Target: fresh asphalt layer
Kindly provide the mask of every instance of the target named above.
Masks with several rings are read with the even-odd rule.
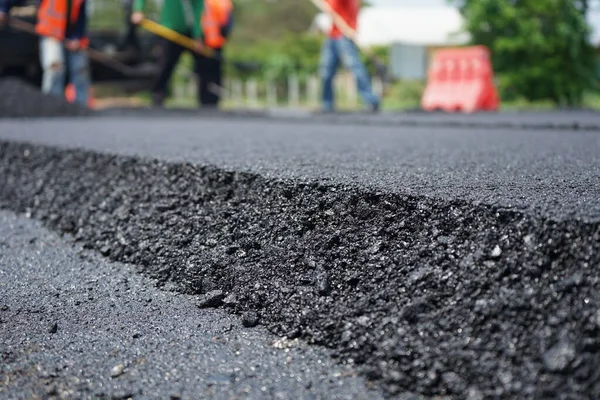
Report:
[[[448,116],[431,115],[433,123],[389,123],[391,117],[272,115],[153,113],[142,111],[128,115],[0,121],[0,206],[43,220],[47,227],[73,235],[77,243],[111,260],[133,265],[159,285],[198,297],[200,308],[222,307],[241,315],[245,325],[261,324],[277,335],[329,347],[340,365],[350,365],[390,397],[441,396],[473,400],[488,398],[600,398],[600,131],[594,128],[593,114],[560,114],[565,121],[580,120],[593,128],[560,122],[544,129],[545,115],[515,117],[515,124],[508,126],[504,115],[466,117],[457,125],[448,122]],[[526,129],[528,119],[536,126]]]
[[[337,125],[306,123],[291,123],[274,119],[234,118],[230,120],[193,118],[125,118],[62,119],[21,121],[13,120],[0,121],[0,139],[29,142],[66,148],[80,148],[100,152],[216,166],[225,170],[254,172],[266,177],[279,178],[312,179],[377,188],[386,192],[468,201],[539,212],[554,218],[600,219],[600,132],[561,130],[485,129],[378,126],[374,125]]]
[[[154,109],[150,108],[128,109],[111,108],[94,112],[95,115],[107,116],[160,117],[195,118],[199,116],[203,118],[269,118],[287,122],[303,122],[324,123],[337,125],[342,124],[392,126],[396,127],[411,126],[417,126],[445,128],[454,127],[464,128],[509,129],[577,130],[600,131],[600,112],[591,110],[572,110],[480,112],[471,114],[439,112],[407,111],[396,112],[392,111],[385,111],[375,114],[367,112],[349,112],[321,113],[308,110],[284,108],[246,109],[229,110],[217,112],[213,111],[190,109]]]
[[[222,311],[197,309],[193,297],[158,289],[132,267],[108,262],[95,254],[75,246],[71,241],[41,227],[39,222],[0,210],[0,399],[60,398],[65,399],[101,398],[112,399],[140,398],[173,399],[245,399],[376,399],[381,397],[380,393],[368,389],[364,381],[350,368],[336,364],[324,350],[294,341],[284,341],[267,333],[263,328],[244,329],[239,320]]]

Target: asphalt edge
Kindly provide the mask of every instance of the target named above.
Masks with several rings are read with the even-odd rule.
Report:
[[[276,112],[269,110],[208,110],[186,109],[114,109],[90,110],[69,116],[73,118],[158,118],[220,119],[258,120],[262,121],[311,125],[326,123],[330,125],[347,126],[351,125],[408,128],[482,129],[515,130],[564,131],[594,133],[600,131],[600,124],[581,123],[576,121],[560,123],[547,122],[531,123],[506,120],[502,121],[495,121],[491,118],[490,122],[471,120],[469,115],[440,114],[432,114],[429,119],[415,117],[411,115],[393,114],[386,114],[372,115],[365,113],[336,113],[330,114],[310,113]],[[27,113],[0,117],[0,120],[28,120],[62,118],[69,114],[61,113],[51,112],[29,114]]]
[[[420,116],[429,115],[430,119],[419,118],[414,115],[398,113],[387,113],[375,114],[364,112],[319,113],[298,111],[279,111],[264,109],[207,110],[187,109],[140,109],[136,110],[112,109],[108,109],[96,112],[91,116],[104,117],[137,117],[141,114],[150,118],[155,117],[199,118],[218,119],[226,118],[257,119],[270,121],[305,124],[324,123],[338,125],[348,125],[402,127],[444,128],[486,129],[520,129],[543,130],[556,130],[590,132],[600,131],[600,124],[586,124],[575,121],[567,123],[540,122],[536,123],[520,123],[516,120],[511,120],[507,117],[505,121],[487,122],[468,120],[472,117],[480,114],[424,113]],[[503,114],[491,113],[492,117]],[[456,118],[464,119],[458,122]]]
[[[475,205],[462,201],[425,198],[387,193],[317,181],[276,180],[241,171],[226,171],[216,167],[174,163],[12,142],[0,141],[0,206],[42,220],[50,228],[73,235],[76,240],[114,261],[136,264],[160,284],[172,284],[185,293],[200,294],[200,307],[222,306],[249,319],[251,325],[260,322],[277,334],[333,348],[342,362],[357,363],[369,379],[382,382],[388,393],[395,394],[409,389],[429,395],[458,394],[467,389],[442,380],[422,381],[430,389],[423,389],[406,377],[419,378],[418,371],[394,374],[401,361],[387,355],[382,342],[357,344],[345,337],[378,327],[388,331],[390,308],[403,322],[418,323],[420,313],[433,312],[417,286],[410,295],[401,289],[388,307],[370,314],[364,296],[376,303],[390,294],[379,295],[376,290],[387,285],[441,285],[437,278],[428,277],[450,262],[490,283],[520,279],[519,273],[556,291],[550,282],[576,280],[575,286],[582,286],[581,273],[593,292],[599,276],[593,267],[600,265],[600,224],[573,220],[556,221],[536,215],[487,205]],[[569,335],[581,335],[572,340],[582,344],[596,331],[593,312],[585,308],[570,316]],[[571,376],[543,365],[544,355],[561,339],[552,336],[541,351],[527,347],[528,354],[559,386],[573,383]],[[385,270],[390,263],[399,265],[398,274],[387,283],[374,271]],[[446,289],[437,288],[435,305],[457,301]],[[470,297],[471,305],[456,312],[455,318],[466,318],[460,312],[472,312],[477,300]],[[473,292],[481,291],[475,278],[473,282],[457,282]],[[594,366],[584,346],[577,350],[585,353],[585,368]],[[262,265],[265,269],[246,269],[247,262]],[[292,262],[278,272],[267,267]],[[338,311],[336,303],[342,298],[348,305]],[[420,258],[426,266],[413,265]]]

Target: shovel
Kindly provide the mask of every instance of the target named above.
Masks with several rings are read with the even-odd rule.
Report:
[[[86,51],[90,59],[109,67],[125,76],[133,78],[145,77],[148,75],[135,68],[133,68],[107,55],[100,51],[91,48],[87,48]],[[33,35],[40,36],[37,32],[34,25],[16,18],[11,18],[9,21],[9,25],[13,28]]]
[[[196,42],[192,39],[173,30],[148,19],[145,18],[138,24],[144,29],[156,35],[171,41],[191,51],[205,56],[210,58],[214,58],[216,53],[211,48],[205,47],[200,50],[196,48]]]

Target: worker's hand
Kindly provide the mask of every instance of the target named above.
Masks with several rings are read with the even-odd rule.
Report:
[[[73,52],[81,50],[81,42],[78,40],[67,40],[65,44],[66,49]]]
[[[131,16],[131,22],[136,25],[141,23],[145,18],[145,16],[143,12],[137,11],[135,12],[133,12]]]
[[[199,39],[194,41],[194,47],[195,51],[199,53],[203,53],[205,49],[205,46],[203,40]]]
[[[2,12],[0,12],[0,27],[2,27],[6,25],[8,21],[8,15],[6,13]]]

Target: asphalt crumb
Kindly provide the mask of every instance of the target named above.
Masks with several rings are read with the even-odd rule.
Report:
[[[63,237],[42,227],[40,222],[0,210],[0,236],[7,238],[12,247],[0,253],[0,312],[0,399],[111,399],[122,398],[145,399],[237,399],[378,399],[383,398],[352,367],[336,364],[326,349],[295,342],[293,346],[282,348],[275,345],[281,339],[266,332],[264,328],[245,329],[238,317],[221,310],[199,310],[194,305],[195,297],[153,287],[151,280],[136,272],[135,266],[109,262],[96,252],[84,250],[69,237]],[[48,326],[58,326],[55,334],[49,334]],[[28,241],[33,234],[38,239],[35,244]]]
[[[409,196],[312,181],[266,179],[257,175],[201,166],[12,143],[0,141],[0,206],[43,220],[48,226],[74,236],[84,247],[98,251],[111,260],[135,264],[161,286],[173,287],[184,293],[200,295],[237,314],[257,313],[261,324],[287,340],[299,339],[331,348],[340,363],[351,364],[392,396],[420,395],[465,398],[600,398],[600,251],[600,224],[573,220],[556,221],[537,215],[458,201]]]
[[[248,311],[250,312],[245,312],[242,316],[242,325],[245,327],[249,328],[257,326],[259,323],[259,317],[257,313],[256,312]]]
[[[64,99],[42,93],[37,87],[22,81],[16,78],[9,77],[0,79],[0,118],[52,117],[77,116],[82,116],[91,115],[92,111],[84,107],[74,104],[69,103]]]

